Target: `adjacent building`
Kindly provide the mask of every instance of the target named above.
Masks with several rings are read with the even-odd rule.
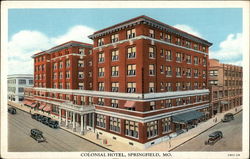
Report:
[[[223,112],[238,106],[242,105],[242,67],[233,65],[220,63],[219,60],[215,59],[210,59],[209,62],[209,76],[210,94],[212,111],[213,115]]]
[[[211,110],[209,104],[208,73],[208,64],[209,48],[212,44],[205,40],[175,28],[146,16],[140,16],[98,31],[89,36],[93,41],[93,45],[72,41],[34,55],[35,67],[35,87],[30,90],[27,89],[26,98],[38,104],[34,107],[48,110],[52,113],[59,116],[62,126],[70,127],[68,120],[72,121],[72,130],[76,131],[76,122],[80,129],[80,134],[87,130],[97,131],[100,135],[104,135],[113,140],[118,140],[126,143],[129,145],[144,148],[169,139],[190,128],[211,116]],[[83,49],[85,53],[81,53]]]
[[[14,74],[12,75],[8,75],[7,79],[8,85],[8,100],[10,101],[19,102],[24,100],[24,88],[27,87],[33,87],[33,75],[31,74]]]

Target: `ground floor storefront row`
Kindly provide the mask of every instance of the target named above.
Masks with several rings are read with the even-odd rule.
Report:
[[[127,117],[124,118],[118,115],[110,115],[102,111],[97,109],[93,106],[85,107],[76,107],[71,104],[73,103],[65,103],[61,104],[45,101],[39,102],[26,100],[22,103],[26,106],[32,108],[36,112],[46,113],[53,116],[57,118],[59,122],[61,127],[68,129],[83,135],[91,131],[95,133],[97,138],[104,136],[113,140],[117,140],[138,148],[143,149],[164,141],[168,140],[177,136],[197,126],[200,122],[204,122],[211,117],[209,112],[212,112],[209,108],[209,104],[207,104],[197,108],[187,110],[183,110],[177,113],[162,114],[162,117],[155,117],[149,121],[142,121],[134,119]]]

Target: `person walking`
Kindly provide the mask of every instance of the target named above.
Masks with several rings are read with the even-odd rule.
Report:
[[[96,139],[99,140],[99,135],[97,131],[96,135]]]

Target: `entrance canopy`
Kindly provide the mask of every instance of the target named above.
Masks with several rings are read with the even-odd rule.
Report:
[[[188,112],[176,115],[172,117],[173,122],[176,123],[180,123],[185,124],[190,121],[201,118],[201,117],[205,115],[204,114],[203,112],[195,111],[190,111],[192,112]]]

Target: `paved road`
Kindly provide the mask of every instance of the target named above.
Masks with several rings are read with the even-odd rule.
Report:
[[[235,119],[233,121],[224,123],[222,122],[213,127],[195,138],[189,141],[173,150],[174,151],[242,151],[242,112],[241,112],[236,115],[235,114]],[[205,145],[204,142],[208,139],[208,135],[217,130],[219,130],[223,132],[223,138],[215,143],[214,145]]]
[[[8,151],[13,152],[50,152],[59,152],[64,151],[68,152],[73,151],[88,151],[86,152],[95,151],[108,151],[108,150],[92,143],[79,137],[72,134],[61,129],[53,129],[31,118],[30,114],[24,112],[17,109],[17,114],[14,115],[10,114],[8,116],[8,133],[9,131],[8,138]],[[31,128],[36,128],[43,131],[44,136],[48,142],[43,142],[39,143],[29,136]]]

